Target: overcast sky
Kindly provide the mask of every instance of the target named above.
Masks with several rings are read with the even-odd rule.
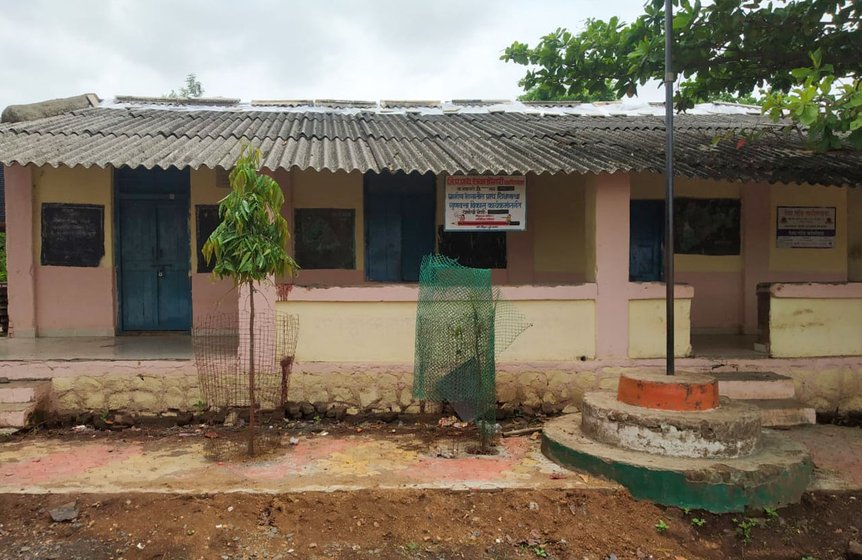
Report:
[[[196,72],[208,96],[238,97],[242,99],[400,99],[513,98],[520,93],[517,83],[525,68],[498,60],[504,48],[515,40],[531,43],[560,26],[579,31],[587,17],[606,18],[616,14],[629,22],[641,12],[644,0],[444,0],[429,1],[399,0],[247,0],[230,2],[222,0],[5,0],[0,11],[0,107],[92,92],[108,99],[117,94],[158,96],[180,87],[187,73]],[[640,97],[660,100],[661,94],[648,86]]]

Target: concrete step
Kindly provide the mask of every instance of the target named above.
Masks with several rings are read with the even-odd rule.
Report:
[[[737,400],[779,400],[795,398],[795,387],[793,379],[787,376],[771,372],[729,372],[715,374],[715,378],[718,380],[720,396],[728,397]]]
[[[798,400],[794,399],[749,399],[740,401],[756,406],[761,410],[762,427],[787,427],[810,424],[816,424],[816,416],[815,409],[802,406]]]
[[[0,428],[21,428],[26,427],[31,415],[35,409],[37,403],[32,402],[28,403],[0,403]]]
[[[24,403],[37,402],[41,401],[47,396],[51,389],[51,382],[46,380],[25,380],[21,381],[12,381],[4,383],[0,383],[0,404]]]

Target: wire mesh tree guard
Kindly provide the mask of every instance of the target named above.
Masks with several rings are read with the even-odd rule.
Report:
[[[482,450],[487,451],[495,431],[496,419],[496,356],[508,347],[531,324],[510,304],[500,299],[498,290],[492,288],[490,270],[465,267],[445,256],[431,255],[423,258],[420,270],[420,285],[417,311],[413,395],[416,399],[450,403],[462,421],[475,421],[479,430]]]
[[[206,316],[196,323],[192,333],[192,342],[202,397],[209,407],[220,410],[247,409],[249,413],[266,410],[283,410],[286,403],[298,336],[299,320],[298,316],[266,309],[256,311],[253,332],[248,320],[235,313],[214,313]],[[210,439],[213,446],[222,446],[232,439],[219,437]],[[279,441],[268,442],[261,438],[260,451],[265,451],[268,444],[278,445]],[[266,431],[253,430],[250,437],[255,438]],[[250,384],[252,364],[254,373],[253,391]],[[250,343],[254,332],[254,344]]]

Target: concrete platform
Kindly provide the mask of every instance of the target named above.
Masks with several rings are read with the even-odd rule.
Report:
[[[612,392],[605,391],[592,391],[585,394],[582,408],[583,432],[596,441],[627,449],[675,457],[692,457],[732,458],[750,454],[755,451],[761,436],[761,419],[759,409],[747,404],[725,400],[719,408],[703,411],[670,411],[646,409],[618,402]]]
[[[731,372],[716,374],[720,395],[734,399],[755,399],[759,400],[772,399],[788,399],[795,398],[795,384],[791,377],[771,372],[741,371],[743,372]]]
[[[35,408],[35,403],[0,403],[0,428],[21,428],[26,426]]]
[[[757,407],[760,411],[762,424],[765,427],[780,427],[784,428],[789,427],[816,423],[816,412],[814,408],[804,407],[796,398],[790,399],[766,399],[741,401]]]
[[[52,391],[52,381],[38,380],[19,380],[0,383],[0,428],[24,428],[29,426],[30,420],[38,412],[45,413],[50,406]]]
[[[714,409],[719,406],[718,384],[714,377],[696,373],[680,373],[672,377],[660,372],[648,371],[625,372],[619,379],[617,398],[620,402],[635,406],[653,409],[676,411],[693,411]]]
[[[742,511],[747,507],[777,506],[798,501],[812,479],[813,465],[806,447],[780,434],[767,431],[762,434],[760,448],[754,454],[741,458],[719,460],[698,458],[667,457],[622,449],[589,439],[581,431],[581,414],[573,414],[560,417],[547,423],[543,429],[542,449],[546,456],[564,467],[582,470],[611,479],[626,486],[635,498],[648,500],[664,505],[705,510],[717,513]]]
[[[4,383],[0,383],[0,403],[19,403],[36,402],[45,399],[50,394],[51,388],[51,382],[42,380],[20,380]]]

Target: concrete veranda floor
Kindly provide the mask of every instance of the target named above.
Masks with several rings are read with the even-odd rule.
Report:
[[[192,360],[193,356],[191,336],[186,333],[159,333],[157,334],[134,334],[112,337],[68,337],[46,338],[0,338],[0,361],[40,361],[63,360]]]
[[[616,484],[591,476],[562,469],[541,455],[538,439],[522,436],[501,439],[498,456],[478,456],[462,452],[472,442],[469,438],[433,437],[433,430],[424,434],[398,429],[394,435],[388,427],[361,431],[343,426],[329,432],[303,433],[295,446],[288,443],[293,431],[284,431],[282,448],[268,457],[246,460],[213,460],[207,457],[207,446],[216,441],[204,437],[210,428],[184,430],[104,432],[88,431],[14,436],[0,443],[0,493],[73,493],[155,492],[178,493],[261,492],[273,493],[362,489],[433,488],[462,489],[525,488],[565,488],[598,489],[619,488]],[[809,447],[817,470],[811,490],[862,490],[862,429],[824,425],[803,427],[785,432]]]

